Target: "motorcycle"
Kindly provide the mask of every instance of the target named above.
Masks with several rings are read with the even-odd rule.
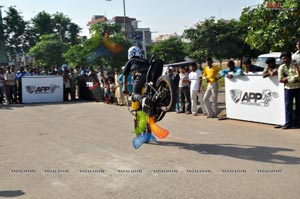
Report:
[[[160,59],[158,59],[153,56],[150,60],[150,66],[147,72],[146,81],[144,88],[145,104],[142,105],[138,102],[132,102],[132,109],[131,111],[134,116],[134,122],[135,130],[134,132],[137,136],[133,140],[133,145],[136,150],[144,143],[153,142],[157,142],[155,136],[157,137],[162,139],[168,136],[169,132],[168,130],[164,129],[157,125],[157,122],[162,120],[168,111],[170,111],[174,108],[175,104],[175,86],[171,78],[166,75],[162,75],[163,68],[164,62]],[[153,134],[156,136],[151,135]]]

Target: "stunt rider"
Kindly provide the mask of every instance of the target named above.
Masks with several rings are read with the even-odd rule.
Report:
[[[145,97],[142,94],[142,90],[146,82],[146,78],[147,72],[150,66],[150,65],[147,60],[145,60],[142,56],[142,52],[140,48],[136,46],[133,46],[129,48],[128,53],[128,60],[125,66],[123,74],[124,89],[123,93],[128,94],[128,76],[132,71],[134,80],[133,84],[132,99],[133,102],[142,101],[140,100]]]
[[[144,59],[142,52],[140,48],[136,46],[131,46],[128,51],[128,60],[125,66],[123,74],[124,89],[123,93],[128,95],[128,76],[131,72],[133,75],[133,88],[131,98],[132,96],[132,111],[136,114],[137,112],[142,110],[146,112],[148,106],[147,105],[148,100],[145,94],[144,88],[146,82],[147,74],[150,65],[147,60]],[[133,140],[133,144],[136,149],[140,147],[143,143],[151,141],[157,142],[155,138],[149,131],[147,127],[143,133],[137,133],[137,137]],[[136,118],[134,122],[136,128],[138,124]]]

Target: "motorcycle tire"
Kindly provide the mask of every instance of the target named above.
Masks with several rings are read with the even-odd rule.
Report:
[[[155,86],[157,90],[157,91],[161,93],[159,101],[157,105],[165,112],[171,111],[174,109],[175,103],[175,86],[173,81],[167,76],[160,76],[157,80]]]

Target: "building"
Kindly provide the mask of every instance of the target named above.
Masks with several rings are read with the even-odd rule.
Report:
[[[174,37],[178,38],[182,38],[176,33],[172,33],[174,34],[170,34],[160,35],[154,39],[154,43],[157,43],[162,41],[167,40]]]
[[[91,21],[88,22],[87,25],[89,28],[89,33],[92,34],[91,26],[96,24],[106,22],[108,21],[106,17],[102,15],[94,15],[91,20]]]
[[[92,20],[88,22],[87,26],[91,27],[92,25],[100,23],[116,23],[121,24],[123,28],[122,31],[124,31],[127,39],[131,40],[134,45],[138,45],[139,43],[144,44],[145,42],[145,45],[148,44],[152,43],[152,40],[150,28],[140,28],[138,27],[138,23],[139,21],[134,18],[127,17],[121,16],[116,16],[109,20],[104,16],[102,15],[93,15]],[[91,28],[89,28],[90,32],[91,35],[92,33]]]

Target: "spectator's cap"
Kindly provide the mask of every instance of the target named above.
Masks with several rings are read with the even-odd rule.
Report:
[[[251,64],[251,62],[252,62],[250,58],[245,58],[243,62],[243,64]]]
[[[173,70],[173,67],[169,66],[168,68],[169,70]]]
[[[271,63],[275,63],[276,61],[274,57],[268,57],[265,62],[267,64]]]
[[[285,57],[289,58],[290,60],[291,58],[292,57],[290,52],[282,52],[280,56],[280,58]]]

